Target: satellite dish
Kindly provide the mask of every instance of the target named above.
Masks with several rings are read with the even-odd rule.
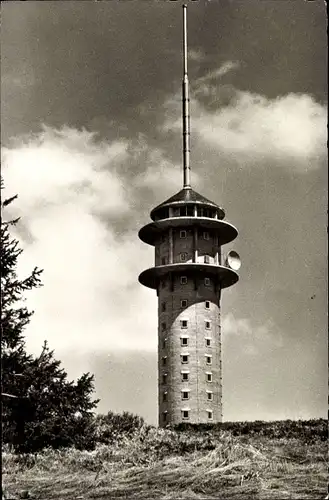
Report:
[[[241,266],[241,261],[240,257],[238,253],[232,250],[232,251],[229,252],[226,258],[225,265],[235,271],[239,270]]]

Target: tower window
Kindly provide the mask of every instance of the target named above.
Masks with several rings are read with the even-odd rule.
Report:
[[[187,328],[188,324],[188,321],[186,320],[180,320],[180,324],[181,328]]]
[[[212,401],[213,399],[213,392],[211,391],[207,391],[207,400],[208,400]]]
[[[166,392],[163,393],[163,399],[162,397],[163,402],[167,402],[167,399],[168,393]]]
[[[187,277],[185,276],[181,276],[181,280],[180,278],[181,284],[187,284]]]
[[[210,301],[205,301],[205,307],[206,309],[210,309]]]
[[[211,322],[209,321],[205,321],[205,327],[206,329],[210,329],[211,327]]]
[[[209,255],[205,255],[204,258],[204,263],[209,264],[210,262],[210,256]]]
[[[212,420],[213,418],[213,412],[210,410],[207,411],[208,420]]]
[[[208,372],[206,374],[206,378],[207,382],[212,382],[212,373]]]
[[[203,234],[203,239],[205,240],[209,240],[209,233],[208,231],[204,231]],[[208,217],[208,214],[207,215]]]
[[[204,278],[204,282],[205,286],[210,286],[210,278]]]
[[[182,377],[182,381],[184,382],[189,381],[189,372],[187,371],[182,371],[181,373]]]
[[[181,394],[181,399],[184,400],[188,400],[189,398],[189,391],[182,391]]]
[[[162,348],[165,349],[166,349],[166,347],[167,339],[165,339],[167,338],[163,339],[162,344]]]
[[[162,382],[165,386],[167,383],[167,373],[166,373],[162,375]]]
[[[181,301],[181,308],[186,308],[188,304],[188,301],[184,299],[182,300]]]
[[[181,254],[180,252],[180,259],[183,263],[184,262],[187,260],[187,254],[186,252],[182,252]]]
[[[166,324],[167,323],[163,322],[161,324],[161,330],[164,331],[166,330]]]
[[[189,411],[187,410],[182,410],[182,418],[184,419],[188,419],[189,417]]]
[[[180,238],[185,238],[187,237],[187,233],[186,230],[180,230]]]
[[[167,356],[163,356],[162,359],[162,365],[165,366],[167,365]]]
[[[181,361],[183,364],[187,364],[189,360],[189,356],[188,354],[185,354],[181,355]]]
[[[188,338],[186,337],[182,337],[181,340],[181,346],[188,346]]]
[[[206,355],[206,364],[210,365],[211,363],[212,365],[212,359],[211,355]]]
[[[166,422],[167,420],[167,411],[163,412],[163,421]]]
[[[166,302],[162,302],[161,307],[162,312],[165,312],[166,310]]]
[[[187,214],[187,207],[185,206],[181,207],[180,208],[180,216],[186,216]]]
[[[166,259],[167,258],[163,257],[161,259],[161,264],[164,265],[166,264]]]
[[[207,338],[205,339],[206,343],[206,347],[211,347],[211,339],[209,338]]]

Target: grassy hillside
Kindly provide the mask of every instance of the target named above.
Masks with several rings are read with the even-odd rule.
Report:
[[[39,454],[15,455],[8,450],[3,450],[3,484],[10,498],[61,499],[110,499],[114,498],[175,500],[182,499],[257,499],[261,500],[308,499],[324,499],[327,491],[327,423],[323,420],[314,420],[306,422],[281,422],[227,423],[211,428],[207,426],[193,426],[171,430],[164,430],[144,425],[132,431],[110,429],[104,433],[108,438],[108,443],[98,444],[95,450],[89,452],[71,449],[61,450],[45,450]]]

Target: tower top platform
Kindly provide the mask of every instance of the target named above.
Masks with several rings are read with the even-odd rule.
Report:
[[[150,216],[153,221],[157,219],[157,213],[164,208],[177,206],[188,204],[193,204],[210,208],[213,208],[217,210],[219,220],[225,217],[225,210],[202,195],[198,193],[191,188],[187,188],[185,187],[177,193],[156,207],[151,211]]]

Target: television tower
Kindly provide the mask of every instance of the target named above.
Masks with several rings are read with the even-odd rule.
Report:
[[[139,238],[144,242],[155,247],[155,266],[146,270],[139,275],[139,283],[156,290],[158,299],[158,393],[159,425],[163,427],[184,422],[197,423],[222,422],[222,377],[220,307],[221,291],[237,282],[240,259],[237,253],[231,250],[225,260],[222,255],[222,246],[234,240],[238,233],[237,229],[231,224],[223,220],[225,216],[224,210],[214,203],[192,189],[190,176],[189,117],[189,86],[187,68],[187,6],[183,4],[183,77],[182,86],[183,116],[183,189],[153,209],[150,214],[152,221],[139,231]]]

